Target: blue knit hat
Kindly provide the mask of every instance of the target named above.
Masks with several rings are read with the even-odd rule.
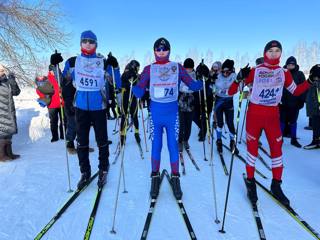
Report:
[[[95,34],[90,30],[89,30],[82,32],[80,40],[80,43],[82,39],[91,39],[97,42],[97,38]]]

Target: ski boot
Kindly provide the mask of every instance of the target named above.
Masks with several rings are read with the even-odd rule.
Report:
[[[12,142],[11,140],[7,140],[5,147],[5,151],[7,156],[12,160],[14,160],[20,158],[20,155],[18,154],[14,154],[12,151]]]
[[[134,135],[137,143],[140,144],[141,140],[139,133],[135,133]]]
[[[230,140],[230,148],[232,153],[234,149],[235,156],[236,155],[240,154],[239,153],[239,151],[236,146],[235,141],[236,140]]]
[[[120,135],[120,147],[122,148],[124,146],[125,140],[125,136],[124,135]]]
[[[158,172],[152,172],[151,175],[151,187],[150,194],[151,198],[157,198],[158,194],[159,194],[160,182],[160,173]]]
[[[307,150],[320,148],[320,140],[314,139],[313,139],[311,143],[303,147],[304,149],[308,149]]]
[[[302,147],[300,143],[297,141],[297,138],[291,138],[291,145],[296,146],[294,147],[301,148]]]
[[[8,156],[6,152],[7,152],[6,149],[6,140],[4,139],[0,139],[0,161],[4,161],[11,160],[9,156]]]
[[[217,151],[220,153],[224,152],[223,151],[223,146],[222,148],[223,144],[222,146],[222,140],[221,139],[217,139],[216,143],[217,147]]]
[[[73,141],[67,141],[66,147],[68,152],[70,153],[68,154],[76,154],[77,152]]]
[[[255,179],[254,178],[250,179],[247,178],[245,181],[246,182],[247,190],[247,195],[252,204],[254,204],[255,205],[258,199],[257,195]]]
[[[290,202],[289,200],[284,194],[281,188],[282,181],[280,180],[272,179],[271,190],[271,191],[277,200],[282,203],[282,204],[286,206],[290,206]]]
[[[184,143],[180,142],[179,141],[178,146],[179,153],[182,153],[183,151],[183,144]]]
[[[83,172],[81,175],[81,177],[77,185],[78,190],[80,190],[87,184],[90,179],[91,175],[91,171],[90,170],[86,172]]]
[[[171,174],[171,182],[173,190],[174,195],[177,200],[181,200],[183,193],[181,190],[180,181],[180,174],[178,173],[174,173],[176,174]]]
[[[190,148],[190,146],[188,142],[186,141],[184,141],[183,144],[184,144],[184,148],[187,150],[191,149]]]
[[[99,170],[98,179],[98,180],[97,184],[99,188],[101,188],[106,184],[108,171],[109,167],[109,165],[107,169],[108,170]]]

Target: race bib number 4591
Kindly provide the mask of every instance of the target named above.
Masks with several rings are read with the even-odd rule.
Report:
[[[82,77],[80,80],[80,83],[82,87],[89,87],[87,88],[94,87],[98,87],[98,83],[96,79],[86,78]]]

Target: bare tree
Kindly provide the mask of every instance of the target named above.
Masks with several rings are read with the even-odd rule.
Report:
[[[65,45],[69,38],[69,34],[67,34],[61,26],[61,21],[64,17],[56,0],[39,0],[35,1],[17,0],[0,0],[0,62],[4,63],[11,70],[15,72],[19,81],[28,84],[34,76],[35,72],[42,69],[44,64],[43,59],[43,52],[48,52],[49,49],[53,50],[61,47]]]

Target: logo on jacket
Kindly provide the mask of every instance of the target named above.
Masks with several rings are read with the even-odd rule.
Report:
[[[166,66],[162,67],[159,69],[159,79],[162,81],[167,81],[170,77],[170,68],[169,68]]]

